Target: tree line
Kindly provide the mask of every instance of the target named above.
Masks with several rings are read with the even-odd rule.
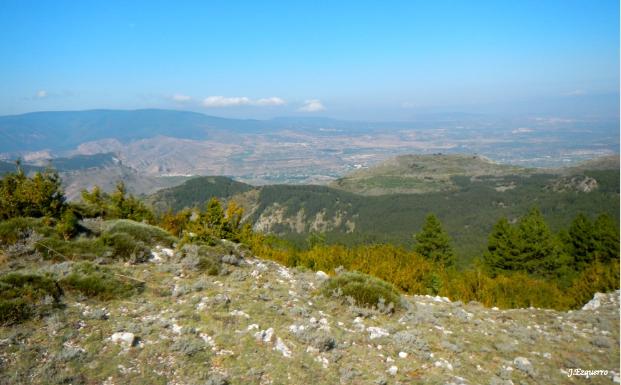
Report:
[[[222,238],[247,244],[256,256],[275,260],[287,265],[331,272],[340,267],[350,270],[357,270],[387,280],[408,293],[447,295],[453,299],[478,300],[488,305],[513,306],[543,306],[559,308],[577,307],[595,292],[619,288],[619,231],[614,221],[604,213],[593,220],[583,214],[578,214],[567,228],[557,233],[552,232],[540,211],[536,207],[517,220],[500,218],[489,235],[486,250],[469,269],[461,270],[455,268],[456,255],[451,239],[434,213],[427,215],[421,230],[414,235],[414,245],[412,249],[386,244],[347,246],[326,244],[324,234],[310,234],[305,250],[294,246],[276,237],[252,231],[251,223],[244,223],[244,210],[232,200],[224,204],[214,197],[202,207],[155,215],[149,207],[128,192],[121,182],[112,193],[103,192],[99,187],[82,191],[82,201],[68,204],[64,196],[58,175],[52,171],[37,172],[30,178],[18,166],[17,172],[6,174],[0,181],[0,220],[21,217],[49,218],[58,232],[68,241],[79,231],[79,220],[87,218],[126,219],[158,225],[184,242],[201,242],[213,244]]]

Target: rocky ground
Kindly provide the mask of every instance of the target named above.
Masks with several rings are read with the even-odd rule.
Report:
[[[128,298],[105,301],[69,296],[64,299],[65,307],[40,318],[16,325],[0,327],[0,384],[211,384],[519,384],[619,384],[619,292],[598,295],[581,310],[564,312],[542,309],[522,309],[504,310],[486,308],[477,303],[452,302],[446,298],[423,296],[404,296],[402,309],[390,314],[358,307],[340,298],[322,296],[318,289],[327,278],[325,274],[286,268],[272,262],[232,255],[224,256],[225,269],[220,275],[210,276],[197,271],[187,259],[181,259],[171,250],[159,248],[150,262],[136,265],[117,264],[125,277],[146,282],[144,293]],[[64,262],[53,266],[40,266],[36,268],[61,274],[72,262]],[[588,379],[575,369],[606,371],[592,374]]]

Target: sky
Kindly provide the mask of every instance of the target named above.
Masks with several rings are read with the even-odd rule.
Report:
[[[585,115],[619,117],[619,0],[410,1],[125,1],[1,0],[0,5],[0,115],[47,110],[166,108],[197,111],[212,115],[243,118],[268,118],[278,116],[324,116],[348,119],[406,120],[424,112],[463,112],[509,114]]]

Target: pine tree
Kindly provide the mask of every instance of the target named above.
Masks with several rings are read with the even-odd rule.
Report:
[[[526,216],[522,217],[518,224],[520,244],[519,264],[521,264],[521,268],[531,274],[546,276],[551,274],[559,267],[561,260],[561,252],[559,243],[550,230],[542,214],[537,208],[533,208]]]
[[[593,225],[594,249],[595,258],[600,262],[606,263],[612,260],[619,260],[619,230],[611,218],[605,214],[601,214],[596,220]]]
[[[488,243],[487,252],[483,255],[483,260],[486,266],[491,273],[495,274],[501,271],[511,271],[520,270],[520,255],[521,251],[519,235],[515,228],[508,222],[507,218],[501,218],[494,226],[491,233],[488,238]]]
[[[221,238],[225,235],[224,232],[224,225],[225,221],[224,212],[218,198],[212,197],[207,204],[206,209],[204,216],[204,223],[207,228],[212,235],[217,238]]]
[[[224,236],[228,239],[238,241],[240,237],[241,227],[241,223],[243,216],[244,211],[243,207],[239,206],[236,202],[232,200],[228,202],[226,211],[225,220],[225,227],[224,225],[225,232]]]
[[[573,258],[573,266],[575,270],[580,270],[593,261],[595,257],[595,249],[596,245],[595,240],[594,226],[584,214],[580,213],[576,217],[572,222],[568,230],[567,238],[566,250]]]
[[[56,230],[60,236],[62,236],[66,241],[73,237],[78,233],[79,223],[77,217],[72,209],[68,209],[62,214],[61,219],[56,226]]]
[[[455,257],[448,234],[443,229],[440,220],[433,214],[428,214],[421,231],[415,235],[415,251],[419,254],[430,260],[441,264],[447,267],[453,265],[455,261]]]
[[[66,205],[64,194],[61,187],[61,181],[57,173],[49,169],[43,172],[36,172],[33,177],[26,176],[18,163],[16,173],[9,173],[0,179],[0,219],[6,219],[19,216],[30,217],[48,217],[59,218]]]
[[[87,189],[81,190],[81,195],[82,201],[86,204],[89,214],[90,215],[96,217],[106,217],[106,202],[107,194],[104,193],[98,185],[95,185],[90,193]]]

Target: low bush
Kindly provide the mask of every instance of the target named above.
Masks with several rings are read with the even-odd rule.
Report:
[[[110,252],[115,259],[129,260],[136,263],[145,262],[150,256],[150,250],[142,241],[138,241],[130,235],[125,233],[107,233],[102,236],[103,243],[111,248]]]
[[[142,283],[126,278],[114,273],[109,269],[86,262],[82,262],[74,266],[70,274],[60,280],[60,285],[67,291],[80,293],[88,297],[94,297],[103,300],[107,300],[117,298],[128,297],[141,292],[145,288]]]
[[[326,281],[322,288],[323,294],[327,296],[351,297],[359,306],[373,307],[390,306],[394,309],[400,307],[400,296],[396,289],[390,284],[377,278],[357,272],[345,272]]]
[[[0,324],[4,325],[18,323],[28,319],[32,316],[40,313],[52,306],[59,304],[62,291],[60,287],[54,279],[44,276],[32,274],[23,274],[14,272],[0,276]]]
[[[480,269],[474,269],[461,272],[453,272],[442,276],[443,284],[439,294],[454,299],[458,299],[464,302],[477,301],[487,306],[496,306],[502,308],[525,308],[532,307],[552,308],[560,310],[565,310],[569,308],[569,300],[565,293],[552,281],[532,277],[522,272],[511,274],[499,274],[493,278]]]
[[[121,233],[126,234],[138,241],[144,242],[146,244],[160,244],[164,246],[170,246],[177,241],[177,239],[161,228],[154,226],[129,220],[115,220],[107,222],[106,229],[103,235],[109,235],[117,233]]]
[[[619,269],[619,261],[613,261],[608,263],[601,263],[597,262],[593,264],[580,273],[577,278],[573,281],[572,285],[568,290],[568,297],[571,299],[573,308],[579,308],[591,300],[596,292],[607,292],[619,289],[620,284]]]
[[[27,302],[21,299],[14,299],[12,300],[0,300],[0,325],[10,325],[22,322],[28,319],[32,316],[32,312],[31,307]]]
[[[54,229],[50,226],[52,221],[44,218],[16,217],[0,222],[0,243],[3,244],[10,245],[15,243],[22,238],[27,231],[34,231],[42,235],[47,236],[54,234]]]
[[[190,269],[205,272],[210,275],[218,275],[222,269],[222,265],[220,261],[220,258],[217,252],[213,247],[202,244],[187,244],[182,247],[182,252],[184,256],[181,262],[184,267]]]
[[[197,268],[201,271],[205,272],[209,275],[218,275],[221,271],[221,263],[217,259],[210,256],[200,256],[198,261]]]
[[[105,254],[108,249],[103,242],[95,238],[79,238],[71,241],[57,238],[58,237],[49,237],[40,241],[35,245],[35,249],[41,253],[44,258],[52,260],[73,260],[77,259],[88,260],[92,260]]]

